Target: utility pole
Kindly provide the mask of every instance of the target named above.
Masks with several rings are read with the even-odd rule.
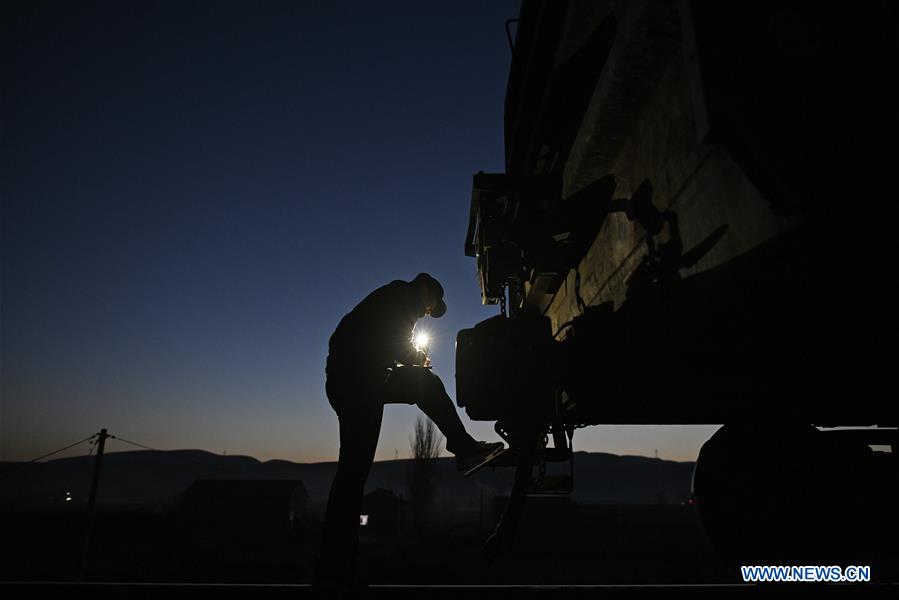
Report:
[[[102,428],[98,435],[97,450],[89,497],[87,522],[84,539],[81,566],[81,578],[84,578],[85,571],[95,517],[96,500],[99,478],[106,438],[109,437],[106,428]]]

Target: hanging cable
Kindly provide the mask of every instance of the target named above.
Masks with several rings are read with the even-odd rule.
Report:
[[[114,435],[110,435],[109,437],[127,444],[133,445],[133,446],[153,451],[160,451],[160,450],[134,442],[125,439]]]
[[[95,438],[98,434],[94,434],[89,437],[69,445],[60,449],[41,456],[24,463],[19,463],[6,469],[0,473],[0,476],[9,474],[10,473],[43,459],[59,453],[74,447],[80,444]]]
[[[201,457],[191,456],[184,456],[181,452],[168,450],[162,450],[134,442],[111,434],[109,438],[143,449],[159,452],[168,452],[170,455],[183,461],[182,464],[189,464],[198,470],[196,471],[198,478],[201,472],[209,468],[210,463]],[[222,458],[207,450],[200,450],[216,456],[216,461]]]

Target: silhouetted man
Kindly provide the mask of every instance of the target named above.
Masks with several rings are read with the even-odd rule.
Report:
[[[339,418],[340,446],[338,468],[331,487],[322,539],[321,556],[316,575],[322,585],[353,582],[364,487],[377,447],[384,405],[391,403],[417,404],[447,438],[447,451],[455,454],[458,468],[464,471],[504,444],[475,441],[466,431],[439,377],[423,366],[415,366],[418,353],[412,343],[412,331],[418,319],[426,315],[439,319],[446,311],[442,285],[430,275],[422,272],[410,282],[396,280],[372,292],[342,319],[330,339],[326,371],[326,390],[329,401]]]

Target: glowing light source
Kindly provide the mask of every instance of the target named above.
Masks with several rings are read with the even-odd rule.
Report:
[[[430,341],[428,334],[424,332],[417,332],[413,338],[413,345],[417,351],[422,352],[426,351]]]
[[[367,516],[369,515],[360,515],[360,526],[367,526],[369,517]]]

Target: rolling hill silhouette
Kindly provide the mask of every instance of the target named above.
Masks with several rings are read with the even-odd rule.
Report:
[[[325,504],[336,462],[314,463],[296,463],[284,460],[261,461],[247,456],[223,456],[200,450],[176,450],[172,451],[134,451],[105,454],[98,494],[98,503],[169,507],[176,506],[181,493],[197,478],[212,479],[299,479],[308,490],[310,510],[314,512]],[[661,502],[683,502],[689,497],[693,463],[669,461],[637,456],[621,456],[603,453],[576,452],[574,460],[575,488],[572,498],[581,504],[655,504]],[[84,456],[24,465],[4,463],[0,467],[0,503],[5,509],[38,510],[63,505],[66,492],[70,492],[74,505],[87,500],[94,459]],[[513,471],[509,468],[485,469],[470,478],[461,477],[452,458],[438,458],[436,472],[439,481],[437,503],[443,508],[472,508],[484,497],[505,494],[511,487]],[[406,474],[410,460],[375,462],[366,487],[367,491],[383,488],[408,496],[405,489]],[[550,466],[550,471],[567,471],[568,462]]]

